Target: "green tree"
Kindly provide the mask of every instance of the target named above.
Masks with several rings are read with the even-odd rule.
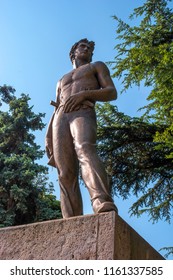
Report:
[[[165,129],[165,124],[152,123],[140,117],[131,117],[117,111],[117,107],[107,103],[103,105],[97,105],[97,112],[98,124],[97,137],[98,141],[97,146],[99,154],[105,164],[110,180],[112,195],[120,196],[124,199],[128,199],[132,195],[137,199],[130,208],[130,213],[139,217],[142,213],[146,213],[154,223],[160,219],[170,222],[173,215],[173,166],[171,158],[167,158],[168,148],[162,149],[156,149],[157,143],[153,141],[154,136],[156,132],[162,133]],[[173,247],[167,248],[169,254],[173,254]]]
[[[148,214],[153,221],[157,221],[160,219],[165,219],[166,221],[170,221],[172,215],[173,205],[172,203],[173,199],[173,169],[172,160],[164,156],[167,154],[167,149],[161,151],[154,148],[158,145],[153,140],[156,131],[162,132],[165,128],[165,126],[151,123],[143,120],[144,118],[130,117],[120,112],[118,112],[117,107],[107,103],[103,105],[97,105],[98,129],[98,151],[106,166],[110,179],[113,195],[119,195],[126,200],[131,195],[138,197],[137,201],[133,204],[130,210],[133,215],[139,216],[144,212]]]
[[[30,99],[28,95],[22,94],[18,99],[15,95],[15,91],[12,87],[4,86],[0,86],[0,94],[1,100],[0,105],[1,107],[5,106],[5,110],[0,111],[0,185],[0,227],[23,224],[38,221],[61,217],[60,206],[55,197],[52,193],[53,187],[51,183],[48,183],[48,168],[39,164],[38,160],[42,158],[44,153],[35,142],[35,137],[33,132],[37,130],[42,130],[44,126],[42,119],[45,115],[41,113],[36,114],[31,110],[34,108],[29,106],[29,101]],[[48,211],[45,213],[45,208]]]
[[[142,82],[146,87],[150,87],[151,91],[148,97],[149,103],[144,117],[159,125],[163,124],[166,127],[161,131],[157,130],[154,136],[154,141],[158,143],[156,148],[162,150],[166,157],[173,158],[173,13],[169,6],[170,1],[162,0],[148,0],[140,7],[136,8],[130,16],[131,23],[134,18],[138,18],[140,22],[138,26],[133,26],[114,16],[117,23],[117,38],[119,41],[115,48],[117,51],[117,55],[112,63],[114,72],[112,77],[117,77],[122,79],[123,88],[122,91],[126,91],[131,87],[135,85],[139,86]]]

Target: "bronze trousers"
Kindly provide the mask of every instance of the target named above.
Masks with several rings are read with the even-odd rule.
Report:
[[[66,218],[83,214],[83,210],[82,199],[78,181],[79,173],[79,166],[81,167],[82,177],[85,184],[90,194],[92,206],[95,213],[105,212],[106,211],[117,210],[110,195],[107,175],[103,165],[96,151],[96,128],[97,130],[95,110],[89,107],[68,113],[64,113],[62,106],[55,114],[53,124],[53,152],[59,177],[60,192],[61,208],[63,217]]]

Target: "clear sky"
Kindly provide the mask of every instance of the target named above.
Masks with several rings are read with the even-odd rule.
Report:
[[[134,8],[143,4],[144,0],[88,0],[86,1],[76,0],[0,0],[0,34],[1,38],[0,51],[0,85],[6,84],[12,86],[16,89],[18,97],[22,92],[30,95],[34,112],[45,112],[46,116],[43,122],[48,123],[54,109],[49,105],[50,101],[55,99],[55,89],[57,81],[66,73],[70,71],[72,67],[69,57],[69,51],[72,45],[77,41],[86,37],[96,43],[93,61],[99,60],[105,62],[113,60],[116,54],[114,47],[118,42],[116,40],[116,23],[111,16],[116,15],[125,21],[129,21],[128,17]],[[161,221],[153,225],[147,216],[143,216],[140,218],[130,217],[128,210],[134,198],[124,201],[115,197],[115,202],[119,209],[119,215],[157,250],[166,246],[173,246],[173,226]],[[142,87],[139,89],[134,87],[122,95],[118,94],[118,98],[115,103],[120,111],[132,116],[139,116],[137,109],[146,104],[148,89]],[[90,204],[89,196],[86,188],[82,188],[85,215],[93,213]],[[50,169],[50,180],[54,182],[56,191],[57,198],[59,199],[59,193],[56,170]],[[42,132],[36,133],[36,140],[44,149],[44,144],[45,128]],[[114,79],[115,85],[119,94],[122,87],[120,81]],[[45,156],[40,163],[45,164],[48,162]],[[172,2],[169,6],[173,7]]]

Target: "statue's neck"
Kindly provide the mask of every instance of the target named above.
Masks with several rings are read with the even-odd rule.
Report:
[[[88,61],[76,60],[73,62],[73,69],[79,68],[79,67],[89,63]]]

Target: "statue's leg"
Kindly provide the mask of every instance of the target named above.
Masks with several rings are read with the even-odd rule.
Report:
[[[83,214],[83,210],[81,194],[78,181],[79,166],[75,151],[72,137],[70,132],[68,119],[66,114],[60,111],[54,118],[53,127],[53,150],[55,161],[57,168],[59,176],[60,195],[61,207],[63,218],[67,218],[69,217],[81,215]]]
[[[81,165],[83,179],[89,191],[91,199],[94,212],[97,213],[114,210],[117,211],[117,209],[111,197],[108,179],[104,166],[99,157],[96,150],[96,119],[94,109],[89,109],[81,110],[76,112],[76,118],[73,119],[70,126],[72,135],[73,135],[76,152]]]

